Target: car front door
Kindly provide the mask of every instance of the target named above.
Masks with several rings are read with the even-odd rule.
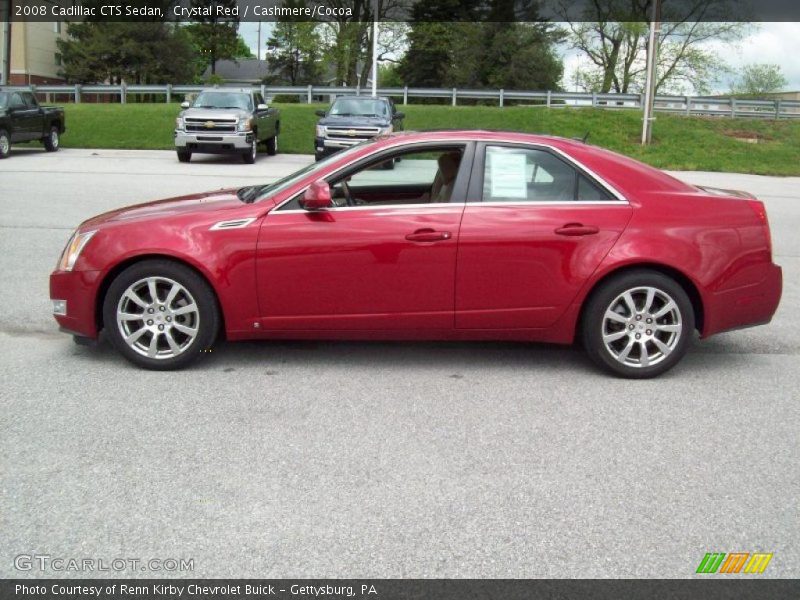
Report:
[[[10,95],[9,102],[9,113],[11,117],[12,128],[11,137],[11,142],[19,142],[32,140],[30,110],[26,105],[21,92],[14,92]]]
[[[613,190],[553,149],[524,145],[487,143],[480,145],[476,153],[476,166],[460,231],[456,284],[456,329],[533,329],[550,327],[561,316],[620,236],[631,216],[631,206]]]
[[[44,132],[44,115],[34,95],[28,91],[22,94],[26,109],[27,128],[29,135],[29,139],[40,139]]]
[[[300,209],[298,196],[267,214],[261,227],[257,253],[257,283],[262,330],[452,330],[458,230],[464,208],[466,187],[472,160],[472,146],[467,144],[420,146],[366,160],[328,177],[336,206],[316,213]],[[394,170],[384,169],[386,159],[403,157]]]
[[[254,115],[257,125],[259,133],[259,140],[262,141],[274,135],[274,120],[272,116],[271,108],[260,110],[258,106],[265,105],[264,99],[260,93],[255,93],[253,97],[255,110]]]

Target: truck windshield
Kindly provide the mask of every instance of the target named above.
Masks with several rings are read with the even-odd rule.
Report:
[[[195,108],[210,108],[235,109],[252,110],[252,104],[250,95],[245,93],[217,91],[212,92],[201,92],[195,100],[192,106]]]
[[[329,112],[329,115],[338,116],[363,116],[386,117],[390,114],[386,101],[367,98],[355,98],[343,97],[335,100]]]

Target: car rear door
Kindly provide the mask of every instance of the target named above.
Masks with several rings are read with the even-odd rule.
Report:
[[[448,144],[448,149],[462,153],[449,201],[432,202],[429,197],[412,204],[400,201],[395,189],[424,180],[432,183],[437,173],[437,159],[428,165],[422,165],[436,148],[411,144],[411,149],[424,152],[425,159],[413,159],[411,154],[400,152],[404,159],[393,171],[380,168],[380,162],[398,154],[382,155],[328,177],[339,205],[324,211],[310,212],[299,207],[298,196],[270,212],[264,219],[259,236],[257,255],[257,284],[262,330],[341,330],[408,331],[412,338],[418,330],[453,330],[454,319],[455,271],[458,235],[472,159],[472,145]],[[347,205],[339,192],[347,178],[353,185],[353,205]],[[371,203],[364,203],[357,195],[362,183],[369,183]],[[383,200],[377,197],[380,186],[386,191]]]
[[[632,210],[628,202],[606,184],[553,148],[520,144],[487,143],[479,145],[460,232],[456,277],[456,329],[534,329],[549,327],[561,316],[620,236],[630,218]]]

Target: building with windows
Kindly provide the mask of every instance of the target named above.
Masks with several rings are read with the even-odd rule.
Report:
[[[9,27],[3,27],[0,42],[5,51],[0,52],[9,70],[8,77],[4,76],[3,84],[24,85],[58,84],[63,82],[63,78],[59,75],[61,68],[61,59],[56,41],[57,39],[66,37],[66,24],[59,22],[11,22]],[[6,59],[6,52],[9,52],[10,60]],[[2,72],[7,72],[5,67]]]

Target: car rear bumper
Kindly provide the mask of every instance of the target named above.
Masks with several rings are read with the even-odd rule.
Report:
[[[782,292],[782,270],[780,266],[771,263],[762,270],[763,278],[757,283],[719,292],[711,295],[705,301],[704,320],[702,336],[706,337],[721,332],[764,324],[770,322],[778,307]]]
[[[231,133],[224,134],[212,133],[198,133],[175,130],[175,147],[199,153],[241,153],[250,149],[254,136],[253,132]]]
[[[54,271],[50,276],[50,299],[66,301],[65,314],[53,314],[61,329],[69,333],[93,339],[97,337],[98,333],[95,315],[95,301],[100,280],[101,271],[82,271],[76,272]]]

